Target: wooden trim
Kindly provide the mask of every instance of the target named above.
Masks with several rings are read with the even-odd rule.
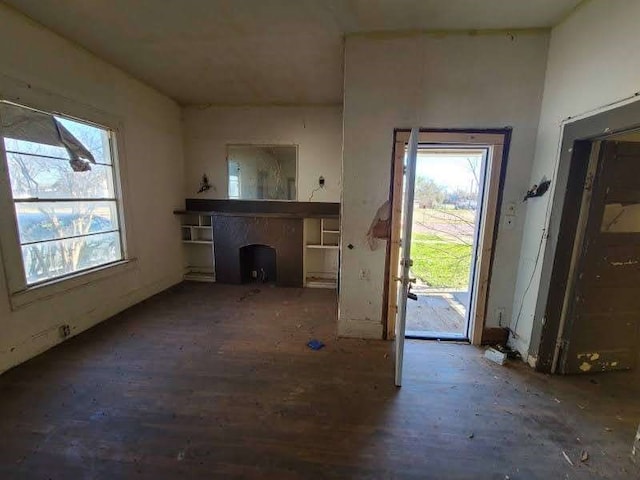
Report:
[[[387,301],[386,304],[386,338],[390,340],[395,339],[395,328],[397,309],[397,300],[398,286],[397,282],[400,257],[400,242],[402,207],[402,192],[405,149],[406,141],[400,141],[396,138],[394,145],[393,174],[392,178],[391,205],[391,215],[390,219],[391,227],[391,236],[389,244],[388,267],[388,280],[386,290]]]
[[[476,312],[470,317],[469,334],[471,344],[480,345],[483,333],[497,231],[508,152],[510,129],[475,129],[461,130],[439,129],[420,129],[419,144],[474,145],[490,148],[490,154],[487,159],[483,211],[480,228],[475,285],[475,292],[472,296],[471,311]],[[392,205],[391,214],[391,238],[388,248],[385,291],[386,302],[383,309],[386,314],[386,339],[393,339],[395,334],[395,324],[397,309],[397,284],[399,260],[401,220],[403,169],[405,147],[410,135],[410,129],[395,129],[390,196]]]
[[[450,145],[454,144],[487,146],[504,145],[505,141],[505,130],[488,129],[486,130],[464,130],[428,129],[421,129],[419,136],[419,144],[445,144]],[[395,141],[407,143],[410,135],[410,129],[401,129],[396,131]]]
[[[600,157],[600,141],[584,143],[575,147],[576,157],[582,160],[587,154],[589,159],[585,162],[579,161],[580,165],[572,165],[580,173],[569,179],[573,184],[567,190],[569,197],[569,191],[576,197],[575,202],[580,204],[577,210],[577,223],[571,218],[567,218],[567,227],[571,228],[568,232],[573,238],[573,243],[564,250],[566,256],[569,260],[567,273],[562,286],[558,288],[558,294],[563,296],[560,312],[559,328],[555,344],[550,373],[555,374],[557,365],[559,360],[560,346],[568,313],[575,288],[575,275],[580,259],[581,247],[585,237],[592,195],[591,187],[587,188],[587,182],[590,186],[594,180]],[[568,217],[575,215],[571,202],[566,202],[567,208],[566,213]],[[584,168],[586,164],[586,173],[582,173]]]
[[[498,218],[498,196],[500,189],[501,168],[503,157],[503,148],[501,144],[494,144],[490,150],[490,156],[487,158],[484,199],[482,211],[483,215],[478,239],[480,243],[477,247],[477,264],[476,277],[474,282],[475,290],[472,295],[472,304],[470,309],[473,313],[469,321],[470,342],[475,345],[480,345],[486,316],[486,307],[491,276],[491,266],[495,242],[494,237],[494,232]]]
[[[321,217],[339,216],[341,205],[337,202],[301,202],[297,201],[243,200],[189,198],[185,199],[185,211],[214,213],[274,214],[287,214],[302,217],[316,216]],[[184,210],[177,210],[173,213],[178,213]]]

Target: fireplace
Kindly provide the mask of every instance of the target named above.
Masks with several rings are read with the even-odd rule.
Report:
[[[298,287],[303,285],[303,219],[284,215],[264,215],[223,214],[213,216],[215,268],[217,282],[234,284],[260,282],[274,283],[279,286]]]
[[[277,279],[277,274],[276,253],[275,249],[269,246],[260,244],[253,244],[244,246],[239,249],[240,269],[241,279],[242,283],[276,283]]]

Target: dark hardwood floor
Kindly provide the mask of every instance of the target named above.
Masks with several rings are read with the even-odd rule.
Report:
[[[482,351],[467,345],[412,341],[407,344],[405,385],[399,390],[393,386],[392,343],[335,338],[336,308],[332,291],[185,283],[146,301],[46,353],[0,376],[0,479],[71,479],[258,478],[291,479],[339,478],[488,479],[640,478],[639,470],[629,458],[635,432],[640,419],[640,384],[637,373],[618,373],[566,378],[537,375],[521,363],[502,367],[484,361]],[[322,339],[327,347],[314,352],[305,345],[310,338]],[[586,462],[580,459],[583,450],[589,453]]]

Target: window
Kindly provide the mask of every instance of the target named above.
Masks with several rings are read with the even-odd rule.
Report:
[[[121,230],[121,215],[112,145],[113,132],[97,125],[43,112],[6,102],[0,102],[0,113],[6,164],[17,226],[25,287],[60,278],[125,259]]]

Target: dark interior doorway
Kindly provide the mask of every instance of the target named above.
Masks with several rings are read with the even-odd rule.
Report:
[[[577,141],[574,145],[567,185],[561,225],[546,311],[549,324],[543,332],[538,369],[552,373],[575,374],[634,369],[637,365],[640,352],[640,179],[640,134],[629,132],[594,139]],[[551,334],[556,336],[553,344]]]
[[[563,326],[561,355],[559,359],[560,373],[581,373],[634,368],[638,357],[638,332],[640,312],[640,182],[640,144],[632,142],[605,141],[594,143],[582,200],[564,304],[561,319]]]
[[[252,244],[240,248],[239,254],[240,258],[241,279],[242,283],[276,283],[277,279],[277,274],[276,253],[275,249],[266,245]]]

